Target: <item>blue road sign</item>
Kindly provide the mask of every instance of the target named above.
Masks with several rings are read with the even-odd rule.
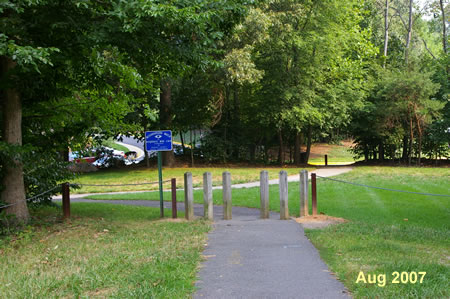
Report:
[[[148,151],[171,151],[172,149],[172,132],[169,130],[163,130],[159,131],[145,131],[146,149]]]

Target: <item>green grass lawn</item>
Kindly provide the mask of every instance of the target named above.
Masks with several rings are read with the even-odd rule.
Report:
[[[177,298],[188,298],[194,290],[197,269],[210,225],[202,220],[191,222],[174,222],[167,220],[159,221],[159,209],[118,205],[75,203],[72,206],[72,219],[66,223],[59,220],[60,209],[46,208],[34,213],[35,220],[32,226],[17,235],[0,239],[0,298],[6,298]]]
[[[415,297],[440,298],[449,297],[450,277],[450,198],[425,196],[372,189],[318,179],[317,191],[318,195],[318,211],[333,216],[345,218],[350,222],[318,230],[306,230],[307,236],[319,250],[322,257],[336,275],[346,286],[356,298],[398,298]],[[351,172],[338,176],[339,179],[376,186],[411,191],[450,194],[450,169],[440,168],[361,167],[357,167]],[[233,205],[259,208],[259,188],[233,189],[232,194]],[[394,271],[401,272],[427,272],[422,283],[392,284]],[[360,271],[369,274],[386,274],[386,283],[384,287],[372,284],[355,283]],[[298,183],[289,183],[289,208],[291,215],[299,216],[299,200]],[[90,197],[100,199],[158,199],[158,192],[150,193],[98,196]],[[270,186],[270,210],[279,211],[279,201],[278,186]],[[221,189],[213,192],[214,204],[221,204],[222,199]],[[202,191],[194,191],[195,202],[202,203]],[[177,199],[183,201],[183,192],[178,192]],[[170,200],[170,193],[165,193],[165,199]]]
[[[290,175],[298,174],[301,168],[281,168],[267,167],[263,168],[251,167],[246,168],[232,167],[227,168],[221,167],[209,167],[200,168],[163,168],[163,180],[169,180],[172,178],[177,178],[177,188],[183,188],[184,176],[185,171],[193,173],[193,183],[195,188],[202,185],[204,172],[211,172],[213,179],[213,185],[220,185],[222,181],[222,173],[227,170],[231,173],[233,184],[258,181],[261,170],[267,170],[271,179],[278,177],[279,171],[284,170]],[[158,171],[154,168],[149,169],[145,168],[129,168],[131,169],[108,170],[104,170],[96,172],[83,174],[78,177],[74,182],[82,184],[107,185],[141,183],[158,181]],[[125,191],[158,190],[158,184],[152,185],[127,186],[115,187],[105,187],[85,186],[80,189],[71,190],[74,193],[93,193],[104,192]],[[170,189],[170,182],[164,184],[164,189]]]

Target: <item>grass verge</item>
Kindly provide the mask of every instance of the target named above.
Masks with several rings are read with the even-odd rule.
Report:
[[[70,222],[61,222],[58,216],[60,212],[54,208],[46,208],[35,213],[35,224],[14,237],[0,239],[0,267],[2,271],[0,278],[0,293],[2,298],[88,298],[93,297],[104,298],[108,297],[131,298],[187,298],[194,290],[194,284],[198,264],[209,227],[208,223],[200,220],[192,222],[174,222],[167,220],[158,221],[160,209],[119,205],[75,203],[72,207],[72,217]]]
[[[450,198],[426,196],[370,189],[330,181],[318,180],[319,210],[327,214],[348,219],[351,222],[320,230],[306,230],[307,235],[320,252],[322,257],[353,294],[357,298],[373,297],[384,298],[449,298],[450,274]],[[403,190],[444,194],[450,194],[450,169],[382,167],[361,167],[352,172],[340,176],[341,179],[370,185]],[[396,281],[394,272],[405,272],[405,276],[415,278],[412,273],[427,272],[422,282],[413,282],[408,279]],[[357,282],[360,271],[366,276],[375,274],[378,280],[376,284]],[[385,276],[385,284],[380,282]]]
[[[306,230],[306,234],[319,251],[321,256],[336,275],[346,286],[356,298],[448,298],[450,294],[450,198],[426,196],[372,189],[330,181],[318,179],[318,211],[333,216],[348,219],[350,222],[319,230]],[[339,179],[376,186],[410,191],[443,194],[450,194],[450,169],[444,168],[360,167],[351,172],[338,176]],[[259,188],[233,189],[232,194],[233,205],[259,208]],[[416,282],[394,283],[394,272],[404,273],[427,272],[422,283]],[[289,183],[289,209],[292,216],[299,216],[298,183]],[[98,196],[90,197],[100,199],[158,199],[158,192],[150,193]],[[385,275],[386,280],[385,284],[356,282],[361,270],[367,279],[367,275]],[[278,186],[270,186],[270,210],[279,211]],[[214,204],[221,204],[222,200],[221,190],[214,190]],[[194,202],[202,203],[202,191],[194,191]],[[183,200],[183,193],[179,192],[177,196],[179,201]],[[170,200],[170,193],[165,193],[165,199]]]
[[[260,170],[268,170],[270,179],[277,179],[279,171],[284,170],[290,175],[298,174],[301,168],[276,168],[270,167],[260,168],[250,167],[246,168],[232,167],[227,168],[221,167],[206,167],[202,168],[163,168],[163,180],[177,179],[177,188],[183,188],[184,172],[191,172],[193,175],[193,181],[194,187],[201,187],[203,180],[203,172],[212,172],[213,185],[220,185],[222,181],[222,172],[229,171],[232,176],[233,184],[259,181]],[[105,170],[80,175],[75,182],[81,184],[106,185],[126,184],[145,183],[158,181],[158,173],[157,169],[151,169],[141,168],[139,169],[133,168],[131,169]],[[87,186],[71,191],[74,193],[96,193],[103,192],[126,191],[158,190],[158,184],[152,185],[124,186],[117,187]],[[164,184],[164,189],[170,189],[170,182]]]

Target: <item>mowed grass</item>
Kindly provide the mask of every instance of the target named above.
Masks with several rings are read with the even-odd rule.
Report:
[[[222,173],[227,170],[232,174],[233,183],[242,183],[258,181],[261,170],[268,170],[270,179],[277,178],[279,171],[283,170],[287,171],[289,175],[299,174],[300,168],[248,167],[249,168],[235,167],[206,167],[204,168],[163,168],[163,180],[169,180],[176,177],[177,183],[177,188],[183,188],[184,177],[184,173],[191,172],[193,176],[193,183],[194,187],[198,187],[202,185],[204,172],[211,172],[213,180],[213,185],[221,185],[222,179]],[[108,170],[102,170],[97,172],[84,174],[80,175],[74,182],[79,184],[104,185],[133,184],[154,182],[158,182],[158,170],[155,168],[129,168],[131,169]],[[115,186],[84,186],[80,189],[75,189],[70,192],[74,193],[95,193],[104,192],[127,191],[158,190],[158,184],[153,184],[149,185]],[[164,189],[170,189],[170,182],[165,182]]]
[[[327,214],[348,219],[348,223],[321,230],[308,230],[307,235],[320,252],[321,256],[355,296],[359,298],[369,297],[390,298],[448,298],[450,287],[450,197],[436,197],[410,194],[363,188],[330,181],[319,180],[318,185],[319,210]],[[341,179],[377,186],[412,191],[450,195],[450,169],[398,168],[366,167],[340,176]],[[422,283],[399,280],[398,284],[394,284],[394,272],[427,272]],[[386,285],[356,283],[360,270],[366,275],[386,275]]]
[[[448,298],[450,287],[450,197],[438,197],[418,195],[366,188],[327,180],[319,178],[317,183],[318,203],[318,211],[332,216],[345,218],[350,222],[318,230],[306,230],[307,235],[331,269],[356,298],[408,298]],[[450,195],[450,169],[446,168],[357,167],[351,172],[335,177],[343,180],[375,186],[410,191]],[[259,188],[232,189],[232,205],[259,208]],[[400,272],[427,272],[422,283],[402,283],[392,284],[394,271]],[[292,216],[299,216],[299,183],[289,183],[289,209]],[[158,192],[150,193],[100,196],[92,197],[99,199],[158,199]],[[366,275],[386,275],[386,285],[355,283],[361,270]],[[279,199],[278,186],[274,185],[270,187],[270,210],[279,211]],[[214,190],[214,204],[220,205],[222,201],[222,190]],[[194,191],[194,202],[203,203],[202,190]],[[178,191],[177,197],[179,201],[183,201],[183,192]],[[165,200],[170,200],[170,192],[165,194]]]
[[[35,213],[36,220],[33,226],[16,236],[0,240],[0,270],[0,298],[188,298],[194,290],[197,269],[208,231],[210,227],[208,223],[200,220],[192,222],[173,222],[169,220],[159,220],[159,209],[151,208],[108,204],[74,203],[72,207],[72,219],[65,223],[59,219],[60,209],[46,208]]]

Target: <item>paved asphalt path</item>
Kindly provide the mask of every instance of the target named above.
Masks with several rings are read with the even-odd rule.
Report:
[[[233,220],[223,220],[223,206],[214,206],[214,227],[208,238],[208,243],[203,253],[206,259],[202,264],[196,284],[198,291],[194,294],[194,298],[350,298],[345,288],[330,272],[327,266],[320,258],[318,252],[306,237],[301,225],[292,220],[279,220],[279,213],[270,212],[270,219],[263,220],[259,218],[259,210],[241,207],[232,207]],[[80,202],[103,203],[159,207],[159,201],[131,200],[91,200],[90,199],[72,199],[72,202]],[[194,215],[199,217],[203,216],[203,205],[194,204]],[[178,203],[177,207],[178,211],[184,211],[184,203]],[[164,202],[165,209],[171,209],[171,202]]]
[[[270,219],[265,220],[259,219],[259,210],[234,206],[232,210],[233,220],[223,220],[223,207],[214,205],[214,228],[208,238],[208,243],[203,253],[206,259],[202,264],[196,284],[197,290],[193,298],[350,298],[349,294],[345,288],[332,274],[326,265],[320,258],[318,252],[305,235],[301,225],[292,220],[279,220],[279,214],[271,212]],[[101,200],[91,200],[71,197],[73,202],[99,202],[117,204],[159,207],[159,201]],[[323,168],[315,171],[319,176],[331,176],[350,171],[350,167],[344,168]],[[203,214],[203,205],[194,204],[194,214],[200,218]],[[241,184],[240,188],[254,187],[253,183]],[[184,203],[178,203],[178,210],[184,211]],[[171,209],[171,202],[164,202],[165,208]],[[291,181],[296,180],[293,175]],[[277,184],[277,179],[272,181]]]
[[[278,220],[276,216],[268,220],[260,220],[257,215],[242,217],[233,211],[234,220],[226,221],[216,221],[213,232],[209,234],[208,244],[203,254],[206,258],[199,273],[199,279],[196,284],[198,291],[194,294],[194,298],[349,298],[348,293],[343,285],[333,277],[327,266],[320,258],[316,249],[305,236],[303,229],[299,224],[292,220]]]
[[[349,294],[345,288],[331,273],[325,263],[321,260],[317,250],[311,243],[304,234],[303,227],[293,220],[279,220],[279,213],[271,213],[268,220],[259,219],[259,211],[255,209],[233,208],[233,220],[223,220],[222,207],[214,207],[214,229],[209,235],[208,244],[203,253],[206,259],[203,263],[199,273],[199,279],[196,283],[198,291],[194,294],[194,298],[350,298]],[[330,176],[349,171],[349,168],[339,170],[335,169],[320,169],[315,171],[319,176]]]

